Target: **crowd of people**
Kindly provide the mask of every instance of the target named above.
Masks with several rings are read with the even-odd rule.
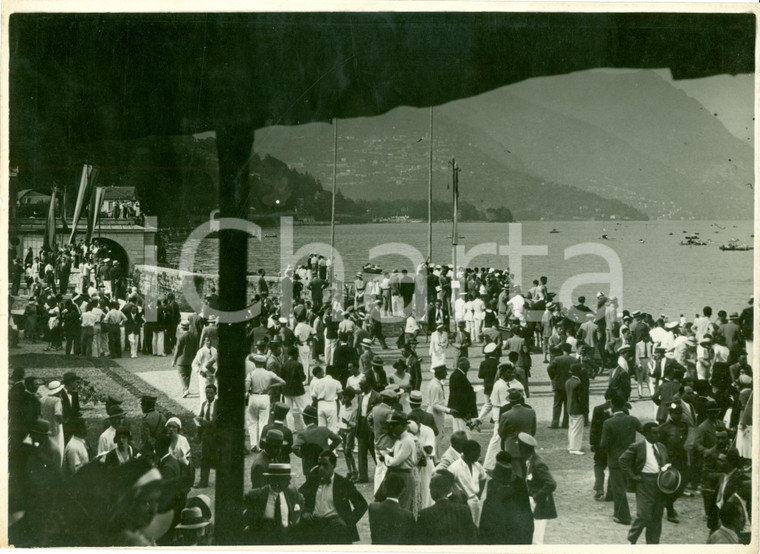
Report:
[[[643,533],[648,544],[659,543],[664,513],[670,523],[678,524],[677,500],[701,495],[711,542],[747,542],[749,524],[753,372],[746,355],[751,351],[753,299],[741,314],[705,309],[693,321],[618,309],[616,300],[599,293],[593,308],[580,296],[575,305],[563,306],[548,289],[548,278],[540,277],[524,294],[508,271],[480,268],[463,270],[454,280],[447,266],[421,265],[413,277],[395,271],[387,289],[368,287],[360,273],[348,292],[332,289],[317,256],[316,263],[283,273],[278,296],[262,270],[247,333],[251,354],[245,359],[247,450],[252,459],[241,539],[246,544],[347,544],[359,540],[355,524],[368,512],[373,544],[542,544],[548,521],[558,517],[553,495],[558,486],[549,467],[536,452],[538,414],[529,404],[533,355],[542,356],[552,385],[553,407],[539,419],[550,421],[549,429],[567,429],[567,455],[583,456],[585,429],[593,456],[594,500],[612,502],[612,522],[631,527],[626,538],[634,544]],[[183,397],[199,397],[195,421],[201,451],[193,454],[176,417],[147,427],[154,432],[135,440],[120,431],[119,408],[110,407],[109,443],[86,463],[118,472],[140,463],[178,462],[172,517],[162,541],[177,541],[190,483],[181,479],[182,467],[200,466],[199,488],[207,487],[216,461],[215,429],[218,323],[204,308],[184,319],[164,320],[164,348],[178,372]],[[51,436],[49,420],[31,415],[18,435],[27,461],[61,449],[64,468],[71,442],[41,441],[41,429]],[[139,545],[159,539],[131,521],[129,529],[108,527],[113,544]],[[393,315],[400,324],[395,362],[389,364],[383,315]],[[483,354],[476,377],[484,383],[482,403],[469,377],[473,355]],[[606,382],[605,403],[591,407],[590,381]],[[651,402],[651,419],[630,416],[634,402]],[[477,440],[482,425],[494,427],[485,449]],[[369,504],[355,485],[371,482],[373,497]],[[636,515],[632,517],[625,492],[636,488]],[[65,383],[47,383],[54,395],[67,395]],[[335,474],[338,454],[345,459],[346,475]],[[13,386],[34,397],[39,391],[28,391],[17,374]],[[213,290],[204,305],[216,309],[218,298]],[[126,300],[140,316],[140,296]],[[427,341],[429,358],[418,353],[420,340]],[[152,521],[167,513],[155,506]],[[305,482],[298,489],[291,483],[296,475]],[[170,306],[175,301],[167,296],[159,306]],[[75,467],[72,482],[84,471]],[[199,389],[190,391],[194,375]],[[293,457],[302,459],[298,472]]]

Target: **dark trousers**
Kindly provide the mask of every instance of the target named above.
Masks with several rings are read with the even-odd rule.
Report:
[[[169,324],[165,332],[165,352],[168,353],[173,352],[175,346],[177,341],[176,338],[176,324]]]
[[[383,349],[387,349],[385,338],[382,330],[382,326],[380,322],[376,321],[377,322],[373,322],[371,330],[371,338],[374,342],[375,337],[383,348]]]
[[[640,535],[645,532],[646,544],[659,544],[661,535],[663,512],[665,501],[665,497],[657,487],[657,474],[641,474],[641,480],[636,483],[636,493],[637,515],[628,534],[628,541],[636,543]]]
[[[368,480],[368,453],[372,457],[374,464],[376,461],[374,446],[374,438],[371,433],[364,431],[362,432],[357,432],[358,456],[357,467],[358,465],[359,480],[364,481]]]
[[[552,427],[557,427],[559,424],[560,414],[562,414],[562,427],[568,427],[569,421],[569,415],[567,411],[567,403],[566,392],[563,388],[554,390],[554,396],[552,420]]]
[[[192,368],[190,365],[177,365],[178,371],[182,384],[183,388],[183,392],[189,390]]]
[[[720,528],[719,511],[717,507],[716,502],[717,493],[702,490],[702,496],[705,513],[707,517],[707,525],[711,533]]]
[[[607,467],[607,456],[606,452],[595,451],[594,454],[594,477],[595,475],[594,490],[598,493],[604,493],[605,487],[605,470]],[[610,487],[608,482],[607,490],[610,495]]]
[[[65,336],[66,340],[65,347],[65,355],[74,354],[79,354],[81,349],[80,348],[80,341],[81,329],[76,329],[66,333]]]
[[[609,487],[611,491],[614,505],[613,516],[622,522],[627,523],[631,521],[631,517],[627,497],[627,479],[622,469],[609,467]]]
[[[120,358],[122,355],[121,332],[121,327],[117,325],[109,325],[108,337],[110,357],[113,358]]]
[[[60,276],[59,277],[59,282],[60,290],[61,294],[65,294],[64,295],[68,293],[69,275],[62,275]]]

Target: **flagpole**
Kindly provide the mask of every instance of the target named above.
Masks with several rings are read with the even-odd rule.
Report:
[[[453,207],[453,220],[452,243],[452,259],[453,271],[452,280],[456,279],[457,273],[457,262],[456,258],[457,234],[458,202],[458,167],[455,159],[452,159],[452,171]]]
[[[334,139],[333,168],[332,191],[331,221],[330,258],[331,262],[330,269],[330,276],[329,278],[331,289],[334,283],[334,256],[335,234],[335,217],[336,195],[337,169],[337,156],[338,134],[338,122],[337,118],[333,118],[334,134]]]
[[[433,108],[431,105],[430,110],[429,133],[429,172],[428,195],[428,260],[432,263],[432,209],[433,191],[432,187],[433,171]]]

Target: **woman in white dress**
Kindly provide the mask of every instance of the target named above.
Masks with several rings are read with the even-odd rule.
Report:
[[[208,385],[216,384],[216,377],[215,377],[218,360],[218,356],[217,349],[211,346],[211,339],[207,336],[204,340],[202,347],[198,351],[192,363],[192,370],[197,376],[199,391],[199,409],[203,408],[203,403],[206,401],[205,390]]]
[[[411,389],[410,378],[410,374],[406,371],[407,367],[406,362],[402,359],[398,359],[393,365],[393,367],[396,371],[388,377],[389,384],[399,385],[400,391],[399,402],[404,413],[409,413],[411,409],[409,402],[409,392]]]
[[[437,330],[431,334],[430,341],[429,354],[431,358],[431,372],[437,367],[446,364],[446,351],[449,345],[448,336],[443,323],[439,323],[437,326]]]
[[[182,424],[178,417],[170,417],[165,425],[167,433],[171,440],[169,450],[173,456],[177,459],[181,466],[190,466],[191,450],[188,440],[180,433],[182,428]]]
[[[64,387],[59,381],[52,381],[43,389],[43,395],[41,399],[40,417],[49,422],[49,440],[51,451],[55,454],[58,465],[62,468],[64,447],[64,437],[62,425],[63,418],[62,401],[59,395],[63,391]]]

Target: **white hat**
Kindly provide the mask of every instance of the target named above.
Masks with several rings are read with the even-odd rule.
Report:
[[[171,424],[175,424],[180,429],[182,428],[182,424],[179,418],[176,417],[172,417],[167,420],[165,427],[167,427]]]
[[[673,322],[668,322],[665,326],[666,329],[671,330],[677,328],[679,325],[680,324],[676,321],[671,321]]]
[[[485,353],[483,354],[488,354],[493,353],[496,349],[497,347],[495,343],[488,343],[484,348],[483,352]]]
[[[63,390],[64,386],[60,381],[54,380],[47,384],[47,395],[53,395]]]

